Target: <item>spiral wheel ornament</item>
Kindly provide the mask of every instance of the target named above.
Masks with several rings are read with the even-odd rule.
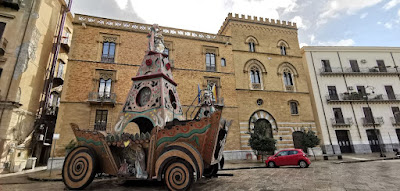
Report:
[[[93,180],[95,175],[96,169],[95,170],[96,165],[96,161],[94,152],[90,148],[86,147],[77,147],[69,153],[64,162],[62,172],[62,176],[64,184],[66,185],[68,189],[83,189],[89,185]]]
[[[180,191],[187,190],[190,188],[193,182],[194,177],[192,168],[188,162],[181,160],[177,160],[173,162],[169,164],[169,165],[166,169],[164,176],[164,180],[169,190],[174,190],[172,191],[178,190]]]

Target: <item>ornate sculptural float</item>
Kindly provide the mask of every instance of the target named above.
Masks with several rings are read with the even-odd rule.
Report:
[[[123,180],[130,179],[151,179],[164,180],[169,190],[187,190],[193,182],[204,176],[214,176],[223,160],[222,153],[226,140],[227,133],[230,122],[221,118],[223,105],[214,105],[211,94],[206,89],[203,95],[199,94],[201,101],[197,107],[197,115],[191,120],[183,120],[183,113],[176,89],[177,85],[173,79],[171,68],[168,57],[164,52],[163,38],[159,27],[154,24],[149,35],[149,47],[136,76],[132,78],[133,84],[129,92],[126,102],[112,133],[98,131],[80,130],[76,124],[70,124],[77,139],[79,146],[70,152],[64,162],[62,175],[65,185],[70,189],[83,189],[91,183],[96,173],[103,173],[114,175]],[[124,133],[124,129],[131,122],[137,123],[141,133],[135,134]]]

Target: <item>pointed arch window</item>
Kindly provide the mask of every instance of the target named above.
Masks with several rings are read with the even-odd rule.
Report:
[[[294,101],[291,101],[290,104],[290,110],[292,115],[298,115],[299,114],[298,109],[298,103]]]
[[[286,46],[282,46],[284,45],[280,46],[281,54],[282,55],[286,55]]]
[[[283,80],[286,92],[287,91],[294,91],[294,87],[293,74],[289,69],[284,69],[283,74]]]

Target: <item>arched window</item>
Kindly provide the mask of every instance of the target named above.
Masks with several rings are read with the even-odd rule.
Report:
[[[289,49],[289,45],[286,41],[281,39],[281,40],[278,41],[277,46],[280,50],[280,54],[283,55],[287,55],[287,49]]]
[[[257,40],[254,36],[248,36],[245,41],[246,45],[247,43],[249,47],[249,52],[255,52],[255,46],[259,44]]]
[[[290,103],[290,110],[292,115],[298,115],[299,114],[298,111],[298,103],[296,101],[292,101],[288,103]]]
[[[226,62],[225,58],[221,58],[221,66],[224,67],[226,66]]]
[[[251,67],[250,71],[251,83],[254,84],[260,84],[261,80],[260,79],[260,69],[258,67],[254,66],[252,67]]]

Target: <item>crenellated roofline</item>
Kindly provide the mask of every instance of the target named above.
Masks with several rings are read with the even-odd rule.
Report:
[[[218,32],[219,35],[223,33],[223,32],[230,21],[236,21],[248,23],[258,24],[271,26],[285,28],[290,29],[297,30],[297,25],[298,24],[287,21],[283,21],[266,18],[253,16],[247,15],[247,19],[243,13],[240,17],[239,14],[235,14],[233,17],[232,13],[229,13],[224,22],[220,28],[220,29]]]
[[[144,33],[148,33],[152,25],[140,23],[118,20],[98,17],[80,14],[76,14],[74,19],[73,24],[83,24],[89,26],[99,27],[106,28],[121,30],[139,32]],[[201,32],[174,28],[168,27],[160,26],[163,32],[163,36],[169,36],[181,38],[186,38],[213,42],[222,43],[226,44],[226,43],[230,42],[230,37],[228,36],[221,35]]]

